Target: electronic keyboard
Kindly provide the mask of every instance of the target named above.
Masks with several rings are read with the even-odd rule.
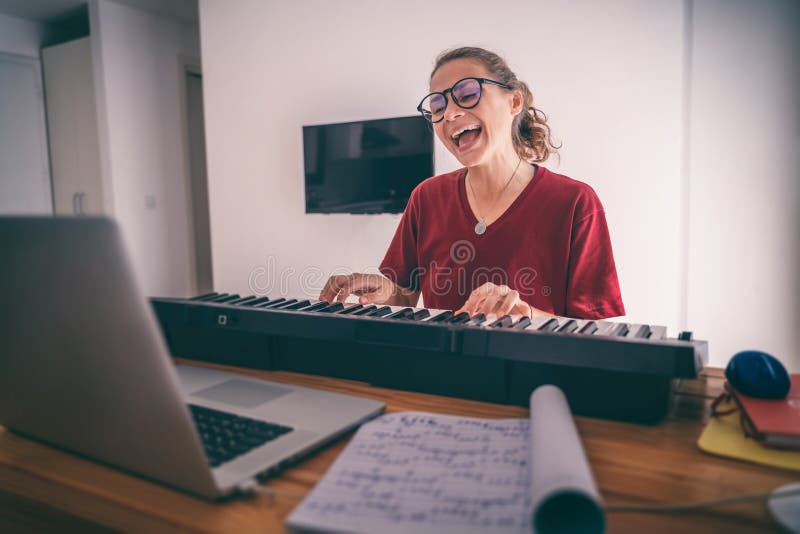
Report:
[[[327,302],[310,299],[212,293],[187,299],[154,297],[151,301],[173,356],[268,370],[283,370],[358,380],[382,387],[424,392],[492,402],[527,406],[531,391],[539,385],[549,383],[562,387],[575,414],[641,422],[658,421],[669,411],[671,385],[674,379],[695,378],[708,359],[707,342],[694,340],[690,332],[683,332],[676,338],[669,338],[665,327],[646,324],[555,318],[456,314],[451,310]]]

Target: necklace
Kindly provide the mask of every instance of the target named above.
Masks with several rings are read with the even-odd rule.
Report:
[[[469,186],[474,198],[475,202],[476,211],[478,211],[479,219],[478,223],[475,226],[474,230],[477,235],[481,235],[485,233],[487,226],[484,215],[483,217],[480,212],[477,202],[477,197],[473,187],[471,181],[468,181]],[[508,187],[515,176],[518,169],[521,163],[521,157],[512,174],[496,198],[494,203],[488,213],[492,211],[503,194]]]

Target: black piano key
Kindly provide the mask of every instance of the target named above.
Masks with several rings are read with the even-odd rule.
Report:
[[[337,312],[343,309],[344,309],[344,304],[340,303],[337,302],[329,305],[318,310],[317,311],[321,313],[332,313]]]
[[[227,293],[218,293],[218,295],[217,296],[206,299],[205,302],[213,302],[217,300],[217,299],[221,299],[226,297],[230,295]]]
[[[309,312],[314,312],[326,307],[331,304],[325,301],[321,301],[306,307],[298,309],[298,311]]]
[[[678,340],[685,341],[692,341],[693,337],[693,333],[690,331],[681,331],[678,336]]]
[[[452,317],[453,317],[453,312],[451,311],[446,311],[430,319],[428,322],[441,322],[446,321]]]
[[[286,299],[284,298],[277,298],[260,305],[259,305],[255,307],[262,308],[271,308],[280,304],[286,301]]]
[[[578,324],[575,320],[571,319],[564,323],[561,327],[559,327],[556,331],[560,333],[572,333],[578,328]]]
[[[214,292],[213,292],[201,295],[190,298],[189,300],[196,301],[205,301],[217,296],[221,294]]]
[[[288,310],[298,310],[306,307],[311,304],[310,300],[300,300],[302,301],[297,301],[293,303],[278,307],[279,309]],[[294,300],[296,299],[291,299]]]
[[[241,304],[243,306],[247,306],[252,307],[269,301],[269,297],[263,296],[265,297],[260,297],[248,302]]]
[[[368,314],[376,310],[378,306],[372,305],[371,305],[364,307],[364,308],[353,313],[354,316],[363,316]]]
[[[484,321],[485,323],[486,318],[485,314],[481,313],[478,313],[471,317],[470,320],[465,323],[466,325],[470,325],[474,326],[477,325],[481,325]]]
[[[427,309],[422,308],[418,310],[412,314],[409,318],[411,320],[421,320],[426,318],[430,316],[430,311]]]
[[[282,302],[275,306],[272,306],[271,309],[285,309],[290,306],[296,303],[298,303],[297,299],[290,299]]]
[[[588,321],[577,333],[590,335],[596,333],[598,329],[598,324],[594,321]]]
[[[550,332],[555,331],[559,324],[557,318],[551,318],[540,326],[538,329],[539,331]]]
[[[228,302],[228,304],[233,305],[240,305],[249,301],[256,299],[256,296],[246,296],[248,297],[244,297]]]
[[[628,333],[629,329],[629,325],[625,323],[619,323],[613,327],[609,333],[609,335],[616,336],[624,336]]]
[[[447,323],[454,324],[463,324],[470,320],[470,315],[466,312],[462,312],[456,315],[455,315],[446,321]]]
[[[358,304],[353,304],[337,312],[336,313],[340,315],[347,315],[355,312],[363,308],[365,306]]]
[[[372,317],[383,317],[389,315],[391,312],[391,306],[382,306],[371,312],[365,315]]]
[[[651,331],[649,325],[639,325],[633,333],[632,337],[638,338],[642,338],[646,339],[651,335]]]
[[[240,296],[237,294],[233,294],[218,298],[214,298],[214,299],[209,301],[209,302],[220,303],[229,303],[234,300],[238,299]]]
[[[505,315],[499,319],[488,326],[494,328],[503,328],[510,327],[513,322],[513,318],[509,315]]]
[[[404,308],[396,312],[390,314],[385,317],[388,319],[404,319],[409,317],[413,312],[413,308]]]
[[[519,318],[521,319],[510,328],[515,329],[524,329],[528,327],[531,323],[532,322],[530,318],[526,316],[522,316],[524,317]]]

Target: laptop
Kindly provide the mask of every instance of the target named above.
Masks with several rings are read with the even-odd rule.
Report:
[[[139,289],[117,225],[108,218],[0,217],[0,424],[16,432],[211,500],[253,489],[259,475],[269,474],[383,412],[384,402],[257,379],[200,367],[173,364],[153,313]]]

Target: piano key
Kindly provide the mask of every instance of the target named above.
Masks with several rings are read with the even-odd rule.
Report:
[[[651,333],[648,339],[655,340],[659,340],[667,338],[667,328],[664,326],[655,326],[651,325],[650,328]]]
[[[273,307],[271,308],[274,309],[285,309],[292,305],[296,303],[298,303],[297,299],[290,299],[284,301]]]
[[[221,294],[214,292],[213,292],[201,295],[190,298],[189,300],[196,301],[205,301],[209,300],[214,297],[215,297]]]
[[[318,312],[323,313],[332,313],[337,312],[344,309],[344,304],[340,303],[337,302],[317,310]]]
[[[242,304],[240,305],[244,306],[248,306],[252,307],[269,301],[269,298],[265,296],[253,300]]]
[[[413,312],[412,308],[407,307],[392,313],[386,316],[387,319],[404,319],[410,316]]]
[[[240,305],[249,301],[256,299],[256,296],[252,295],[250,296],[242,297],[238,299],[228,302],[228,304],[233,305]]]
[[[558,328],[559,324],[558,320],[555,318],[550,318],[542,324],[538,329],[539,331],[546,332],[553,332]]]
[[[610,321],[597,321],[598,330],[595,335],[604,335],[609,336],[613,334],[611,333],[618,323]]]
[[[360,304],[353,304],[337,312],[336,313],[340,315],[347,315],[364,308],[364,306]]]
[[[430,318],[428,322],[443,322],[453,317],[453,311],[445,311],[443,312],[438,314]]]
[[[238,299],[240,296],[237,294],[230,294],[232,295],[227,295],[223,297],[215,298],[212,300],[207,302],[213,302],[219,304],[224,303],[228,303],[231,301]]]
[[[486,320],[486,315],[482,313],[478,313],[473,316],[464,325],[471,326],[479,326],[483,324]]]
[[[587,321],[578,331],[579,335],[580,334],[592,335],[598,331],[598,324],[594,321]]]
[[[628,333],[629,329],[629,325],[626,323],[618,323],[610,330],[609,335],[620,337],[624,337]]]
[[[383,306],[367,314],[367,316],[372,317],[383,317],[391,313],[391,311],[392,311],[390,306]]]
[[[372,305],[371,305],[364,307],[364,308],[353,313],[354,316],[363,316],[376,310],[378,306]]]
[[[647,339],[650,334],[650,329],[648,325],[642,324],[633,324],[629,329],[629,331],[626,337],[632,338]]]
[[[301,300],[290,304],[278,306],[279,309],[290,310],[298,310],[307,307],[312,304],[310,300]],[[291,299],[294,300],[296,299]]]
[[[296,311],[310,312],[314,312],[326,307],[331,304],[325,301],[321,301],[303,308],[301,308]]]
[[[286,299],[284,298],[277,298],[260,305],[256,306],[258,308],[271,308],[280,304],[286,301]]]
[[[578,327],[578,323],[574,319],[570,319],[562,324],[556,331],[560,333],[573,333]]]
[[[462,312],[446,320],[447,323],[452,324],[463,324],[470,320],[469,314],[465,312]]]
[[[503,328],[510,327],[513,323],[513,318],[509,315],[505,315],[488,326],[495,328]]]
[[[512,329],[524,329],[528,327],[532,322],[530,318],[526,316],[522,316],[516,323],[511,326]]]
[[[430,310],[423,308],[416,311],[408,318],[411,320],[418,321],[426,319],[430,316]]]

